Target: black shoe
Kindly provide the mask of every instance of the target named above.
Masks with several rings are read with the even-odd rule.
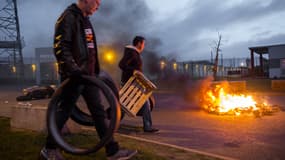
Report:
[[[127,160],[131,158],[135,155],[137,154],[137,150],[130,150],[124,149],[120,149],[117,153],[112,156],[107,157],[108,160]]]
[[[61,153],[60,154],[60,150],[58,149],[48,149],[44,147],[41,151],[40,154],[40,159],[43,160],[65,160]]]
[[[159,129],[153,128],[151,129],[147,130],[143,130],[145,131],[143,132],[154,133],[159,131]]]

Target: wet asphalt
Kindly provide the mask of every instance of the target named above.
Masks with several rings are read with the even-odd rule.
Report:
[[[285,154],[284,150],[285,146],[285,93],[271,94],[273,93],[262,93],[258,95],[263,98],[273,105],[278,105],[281,110],[272,114],[258,117],[246,115],[242,116],[225,116],[210,114],[202,110],[201,108],[190,101],[186,101],[183,96],[176,93],[162,92],[154,94],[156,101],[156,107],[152,113],[154,127],[161,129],[158,133],[144,133],[141,128],[142,124],[142,120],[141,117],[132,118],[130,117],[125,117],[122,122],[123,125],[132,126],[134,128],[121,131],[125,134],[176,145],[188,148],[196,149],[207,152],[243,160],[285,160]],[[7,106],[11,106],[17,104],[15,97],[21,94],[21,87],[17,86],[12,87],[0,87],[0,107]],[[35,103],[46,105],[47,100],[37,101]]]
[[[159,128],[160,132],[152,134],[142,132],[144,131],[138,129],[125,131],[125,134],[176,145],[188,148],[197,149],[203,151],[233,158],[245,160],[281,160],[285,159],[285,154],[284,150],[285,146],[285,99],[285,94],[263,93],[258,95],[272,105],[277,105],[281,110],[271,114],[262,116],[245,115],[237,116],[210,114],[204,111],[198,106],[184,99],[181,95],[173,93],[155,93],[156,103],[156,107],[152,114],[154,127]],[[142,126],[142,121],[141,117],[132,118],[126,117],[122,122],[123,124],[133,126]]]

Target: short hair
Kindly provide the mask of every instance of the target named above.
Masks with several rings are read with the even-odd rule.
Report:
[[[136,36],[133,40],[133,45],[135,46],[140,42],[142,42],[146,39],[144,37],[140,36]]]

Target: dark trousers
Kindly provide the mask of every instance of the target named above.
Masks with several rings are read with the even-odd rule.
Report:
[[[143,126],[144,130],[148,130],[152,129],[152,122],[151,111],[150,104],[149,100],[147,100],[139,111],[139,112],[143,113],[141,114],[143,121]],[[121,86],[124,86],[126,82],[121,82]]]
[[[144,130],[151,130],[152,128],[152,122],[151,111],[149,102],[148,99],[142,107],[141,110],[142,110],[143,126]]]
[[[101,103],[100,93],[98,88],[96,86],[92,85],[80,85],[75,81],[70,81],[63,89],[62,96],[61,94],[62,100],[62,102],[59,107],[56,114],[56,120],[59,130],[61,130],[66,122],[70,116],[72,112],[74,105],[78,99],[80,95],[82,95],[93,118],[95,123],[95,127],[100,139],[104,137],[104,136],[107,132],[108,126],[106,113],[104,109],[104,107]],[[117,142],[115,141],[113,137],[112,136],[112,140],[105,146],[107,156],[113,155],[114,154],[119,150],[119,146]],[[46,144],[46,148],[52,149],[57,147],[57,145],[51,135],[48,135],[47,138]]]

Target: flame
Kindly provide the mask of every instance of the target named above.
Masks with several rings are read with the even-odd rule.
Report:
[[[241,112],[248,111],[255,111],[259,109],[256,106],[256,102],[251,96],[240,94],[241,95],[233,94],[229,94],[225,92],[224,88],[219,88],[217,93],[216,93],[211,90],[206,93],[205,100],[206,102],[203,107],[211,112],[214,112],[222,114],[227,114],[227,113],[231,114],[240,115]]]
[[[269,97],[263,94],[253,93],[246,92],[246,88],[242,87],[235,82],[234,83],[227,81],[213,81],[213,79],[210,75],[209,77],[195,83],[190,83],[194,85],[189,85],[189,89],[186,90],[184,97],[186,99],[192,103],[201,107],[208,112],[220,115],[234,115],[238,116],[242,114],[259,117],[265,115],[271,115],[276,112],[278,112],[282,109],[277,105],[275,105],[270,102]]]
[[[227,86],[223,85],[217,85],[213,88],[206,90],[205,94],[203,94],[202,103],[203,108],[208,111],[212,113],[224,114],[237,115],[237,116],[241,114],[242,113],[261,113],[261,109],[260,106],[266,106],[268,105],[264,102],[262,105],[258,105],[257,103],[251,95],[229,93],[227,88],[229,88]]]

